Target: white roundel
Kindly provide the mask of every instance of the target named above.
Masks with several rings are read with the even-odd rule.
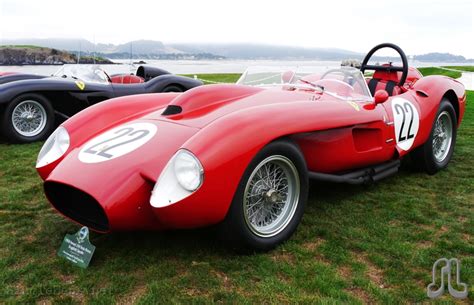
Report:
[[[414,104],[406,99],[400,98],[394,98],[392,101],[392,110],[394,117],[394,123],[396,140],[397,146],[401,149],[406,151],[410,149],[418,132],[419,128],[419,116],[418,111]]]
[[[112,129],[94,138],[85,144],[78,156],[79,160],[85,163],[95,163],[107,161],[129,153],[143,145],[151,139],[156,133],[157,129],[156,125],[149,123],[134,123],[132,124],[122,125]]]

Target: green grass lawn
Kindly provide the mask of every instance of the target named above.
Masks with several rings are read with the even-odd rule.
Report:
[[[443,66],[446,68],[457,70],[470,72],[474,72],[474,66]]]
[[[195,75],[198,79],[203,80],[205,84],[211,84],[215,82],[222,83],[234,83],[240,78],[241,74],[235,73],[227,73],[223,74],[188,74],[183,76],[194,77]]]
[[[474,297],[474,92],[468,92],[468,109],[459,133],[454,158],[447,169],[433,176],[412,171],[407,160],[398,175],[369,187],[318,183],[312,183],[307,209],[297,232],[287,243],[268,253],[249,255],[238,255],[223,247],[210,229],[164,232],[136,232],[101,235],[92,232],[91,242],[98,247],[88,270],[78,269],[55,255],[65,234],[76,232],[79,227],[67,221],[53,210],[44,198],[41,181],[34,168],[36,157],[42,143],[23,145],[0,144],[0,303],[27,303],[42,302],[60,304],[89,303],[93,304],[128,303],[150,304],[191,303],[199,304],[218,303],[325,303],[382,303],[391,304],[428,302],[425,287],[430,283],[432,263],[440,257],[456,257],[462,261],[461,279],[470,285],[469,299],[457,303],[472,304]],[[198,75],[201,79],[233,82],[239,75]],[[444,295],[437,303],[456,303],[449,295]]]
[[[433,67],[425,67],[421,68],[418,68],[418,69],[424,76],[431,75],[435,74],[440,75],[448,76],[453,78],[457,78],[461,77],[462,73],[460,72],[442,69],[443,68]]]

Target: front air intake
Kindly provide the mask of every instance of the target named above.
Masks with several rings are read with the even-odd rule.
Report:
[[[45,192],[52,205],[61,213],[75,221],[81,224],[97,231],[105,232],[109,231],[109,225],[107,217],[103,209],[95,199],[87,193],[65,184],[54,182],[45,182],[44,187]]]
[[[178,114],[182,112],[182,108],[180,106],[174,105],[168,105],[166,109],[163,111],[162,115],[171,115]]]

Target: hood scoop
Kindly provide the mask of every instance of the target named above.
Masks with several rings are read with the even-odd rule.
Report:
[[[183,111],[182,110],[181,106],[173,105],[168,105],[162,113],[163,116],[165,116],[179,114]]]
[[[161,114],[162,116],[166,116],[172,119],[179,119],[191,113],[207,113],[224,105],[241,99],[259,92],[264,89],[253,87],[228,84],[220,84],[218,85],[210,85],[200,86],[193,89],[189,90],[173,99]]]

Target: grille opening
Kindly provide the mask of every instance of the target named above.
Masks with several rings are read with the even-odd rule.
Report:
[[[64,215],[92,229],[104,232],[109,230],[109,225],[107,217],[103,209],[97,201],[92,196],[73,187],[63,184],[55,182],[46,182],[44,186],[45,192],[53,206]]]

